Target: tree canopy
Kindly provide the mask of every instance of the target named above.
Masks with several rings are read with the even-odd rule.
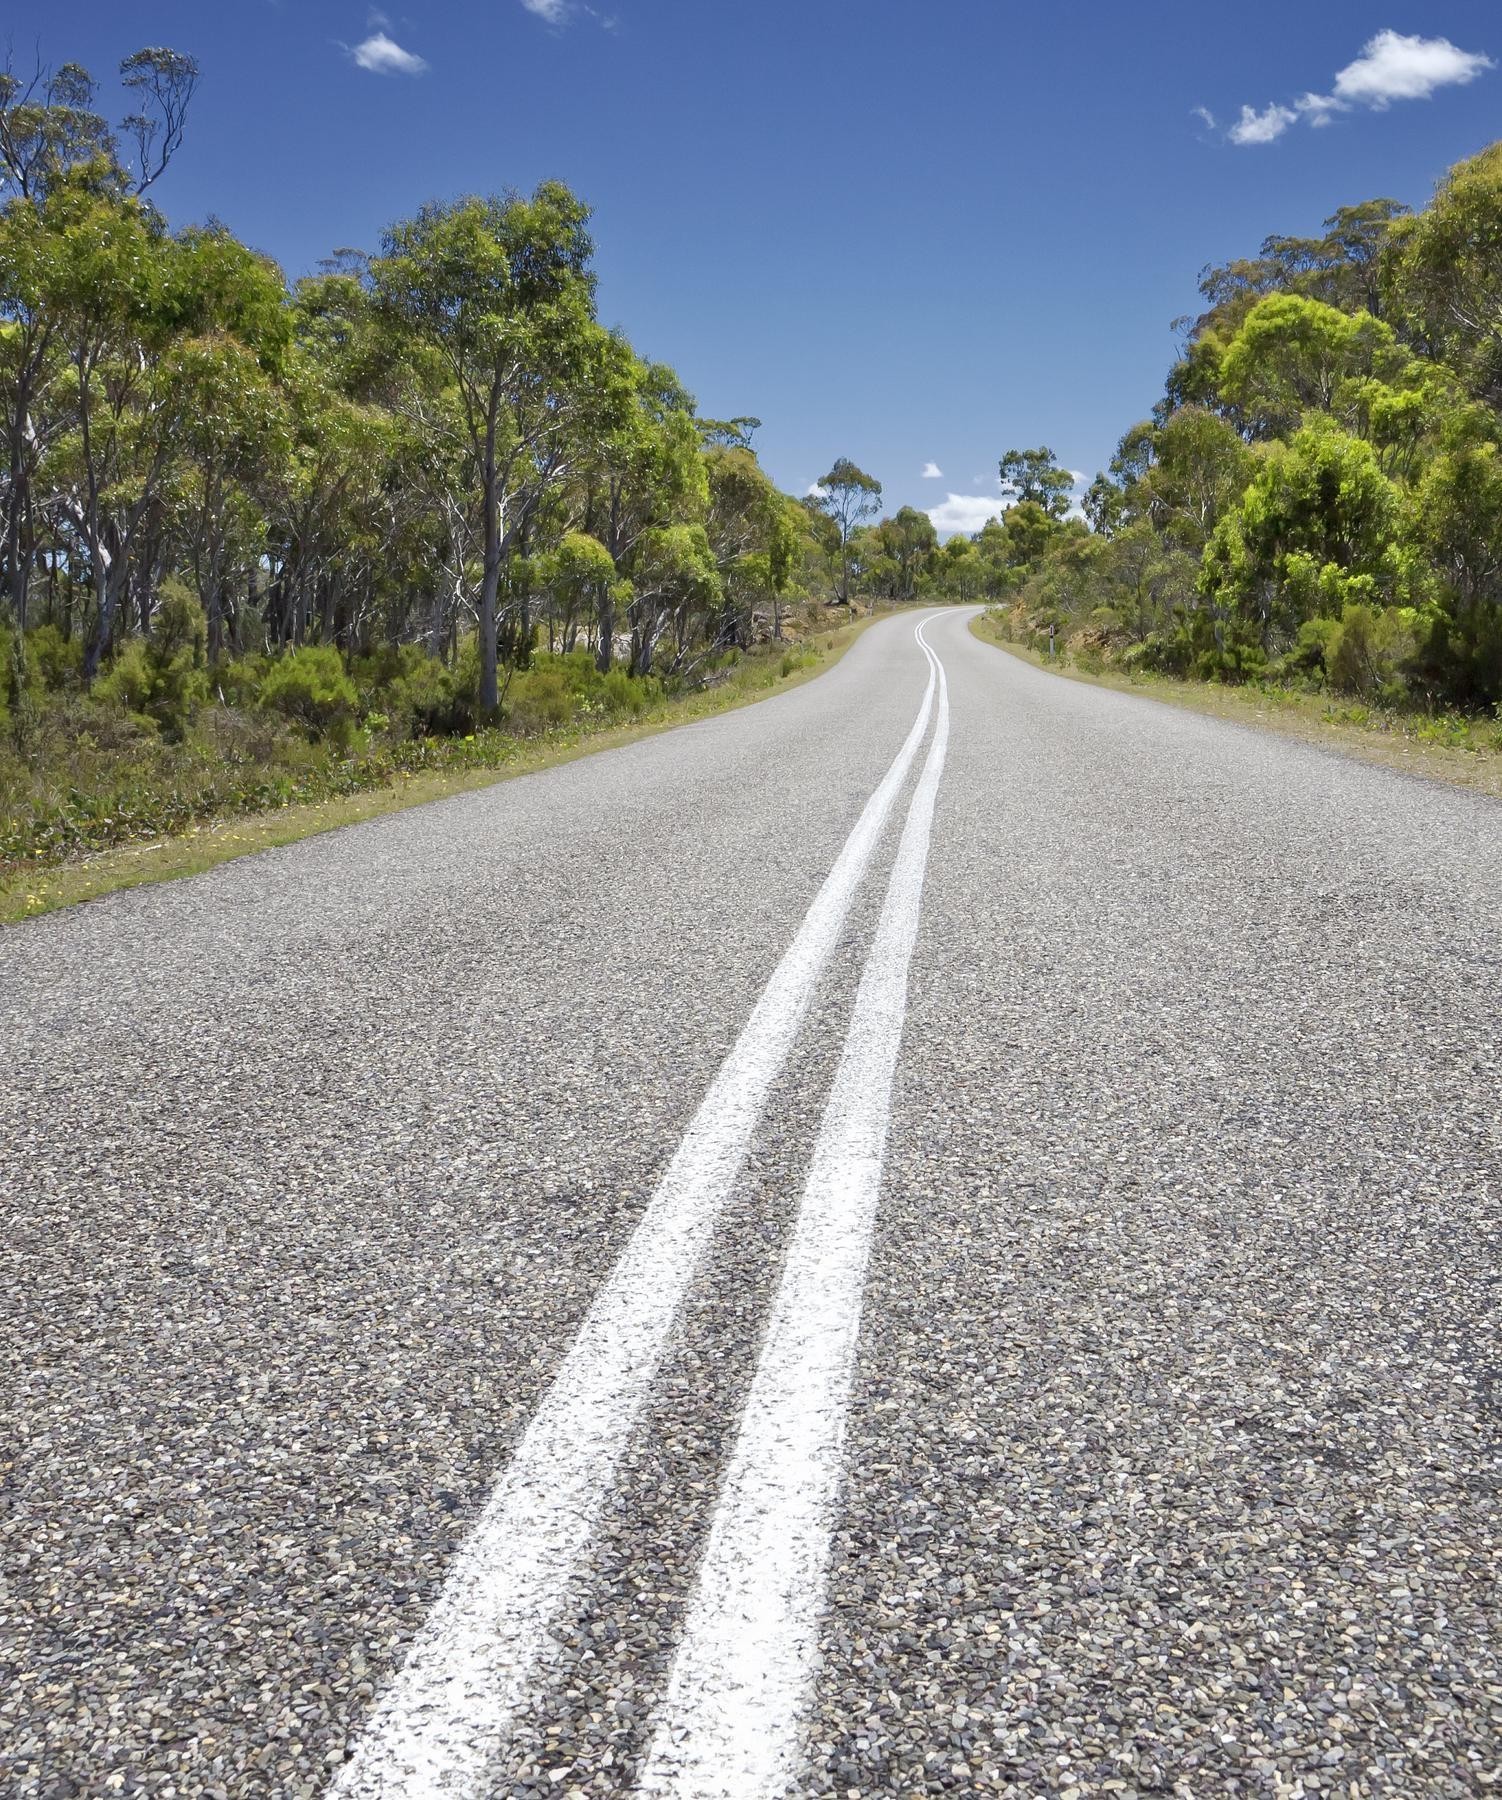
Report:
[[[1089,527],[1068,516],[1068,478],[1048,449],[1007,452],[1000,469],[1009,508],[964,551],[949,546],[939,563],[939,589],[996,598],[1022,633],[1063,634],[1083,651],[1135,665],[1223,680],[1264,679],[1332,687],[1397,706],[1493,708],[1502,702],[1502,543],[1497,474],[1502,444],[1502,146],[1493,146],[1449,172],[1430,205],[1415,214],[1381,197],[1337,210],[1318,237],[1269,236],[1255,256],[1203,272],[1204,312],[1189,322],[1159,405],[1123,435],[1110,467],[1091,482],[1082,505]]]

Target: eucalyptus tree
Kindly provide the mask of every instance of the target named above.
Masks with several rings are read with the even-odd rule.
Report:
[[[157,219],[137,202],[98,193],[78,182],[49,193],[45,206],[51,252],[45,301],[54,319],[71,399],[72,424],[56,455],[53,507],[80,542],[95,601],[94,627],[83,662],[85,679],[92,680],[109,645],[131,570],[131,553],[140,537],[148,532],[174,457],[182,391],[174,382],[171,364],[172,336],[166,305],[167,265],[175,249]]]
[[[0,211],[0,402],[0,428],[4,431],[6,484],[3,562],[4,589],[14,619],[23,631],[27,625],[29,589],[37,521],[33,510],[36,475],[55,438],[66,428],[71,413],[63,374],[65,363],[57,344],[60,319],[55,303],[59,247],[40,208],[25,197]]]
[[[1409,344],[1423,354],[1444,362],[1463,377],[1473,395],[1502,410],[1502,262],[1496,251],[1502,236],[1502,143],[1495,143],[1480,154],[1451,168],[1428,209],[1391,225],[1380,270],[1386,314]]]
[[[555,617],[565,653],[574,649],[581,620],[591,620],[597,635],[597,667],[607,673],[611,663],[609,643],[614,634],[614,608],[623,588],[609,550],[597,539],[580,531],[567,532],[544,563],[544,577],[556,611],[550,614],[550,638]],[[629,584],[624,593],[629,598]]]
[[[706,449],[714,447],[752,451],[755,433],[762,428],[763,420],[749,415],[726,420],[718,420],[700,417],[697,422],[699,432]]]
[[[1061,519],[1068,513],[1074,478],[1070,471],[1060,466],[1054,452],[1045,446],[1032,449],[1010,449],[1002,456],[999,466],[1000,481],[1003,492],[1015,504],[1033,504],[1053,519]]]
[[[710,626],[722,594],[719,573],[703,525],[678,525],[651,528],[642,537],[635,556],[630,607],[632,646],[630,674],[642,676],[654,673],[658,646],[671,631],[674,652],[669,673],[688,673],[694,660],[691,652],[700,647],[707,653],[719,647]]]
[[[378,305],[396,328],[430,349],[444,368],[455,394],[454,421],[468,455],[477,493],[481,574],[478,601],[482,709],[492,714],[499,706],[497,604],[504,563],[537,500],[550,483],[560,480],[583,447],[576,426],[585,411],[598,411],[617,396],[610,381],[611,341],[594,320],[588,211],[561,183],[542,183],[529,199],[516,194],[426,207],[416,218],[393,227],[371,272]]]
[[[137,108],[120,123],[135,149],[135,166],[129,173],[133,192],[141,196],[161,177],[184,140],[188,111],[201,77],[196,59],[165,47],[147,47],[123,59],[119,71],[122,84],[131,94]]]
[[[161,302],[172,337],[165,359],[174,392],[171,416],[175,421],[173,488],[178,509],[178,536],[206,615],[209,660],[216,661],[224,645],[231,575],[258,568],[267,549],[267,509],[273,484],[285,468],[290,451],[289,420],[283,374],[291,335],[284,280],[275,265],[245,248],[221,228],[190,231],[177,238],[167,262]]]
[[[938,538],[936,530],[926,513],[904,506],[892,519],[883,519],[874,530],[881,552],[891,562],[892,572],[891,590],[893,598],[912,601],[935,569]]]
[[[38,66],[25,82],[9,65],[0,75],[0,178],[12,197],[39,202],[62,179],[83,165],[112,166],[116,144],[108,123],[96,109],[97,85],[83,66],[69,62],[55,71]]]
[[[801,535],[801,513],[795,518],[788,498],[779,492],[748,447],[713,442],[704,454],[709,494],[706,530],[719,573],[725,606],[719,635],[724,642],[749,642],[752,613],[759,602],[769,605],[773,615],[773,637],[782,637],[782,602],[792,583]]]
[[[691,397],[670,366],[640,361],[622,340],[615,339],[615,368],[625,404],[609,406],[579,466],[575,510],[580,530],[599,539],[611,557],[618,578],[614,584],[598,586],[597,655],[601,672],[608,672],[613,660],[614,611],[633,575],[647,534],[674,526],[703,522],[710,494]]]
[[[227,618],[233,616],[229,593],[233,574],[247,573],[259,564],[267,548],[267,505],[270,481],[285,468],[290,450],[287,415],[282,392],[259,363],[253,350],[226,333],[189,339],[174,350],[173,378],[182,390],[177,447],[181,455],[171,497],[178,540],[206,615],[209,660],[216,661],[224,646]]]
[[[52,71],[39,65],[25,81],[9,65],[0,75],[0,189],[6,197],[0,235],[0,355],[6,478],[3,580],[12,615],[25,629],[36,522],[34,504],[36,474],[54,439],[76,423],[71,409],[58,403],[56,379],[68,365],[56,352],[61,315],[58,300],[68,247],[59,238],[69,221],[47,203],[65,187],[104,198],[142,193],[158,179],[181,145],[199,72],[194,60],[168,48],[140,50],[120,64],[120,77],[137,106],[121,127],[134,143],[138,162],[132,171],[120,159],[117,136],[97,107],[97,86],[86,68],[72,62]]]
[[[839,570],[838,596],[841,604],[849,605],[851,564],[850,547],[852,533],[864,520],[875,517],[881,509],[882,484],[847,458],[838,459],[817,484],[817,500],[832,520],[838,532]]]
[[[983,573],[980,557],[973,539],[957,533],[938,550],[936,580],[941,590],[952,597],[963,601],[975,598],[983,591]]]

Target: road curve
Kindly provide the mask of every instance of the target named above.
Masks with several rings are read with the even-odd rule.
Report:
[[[1502,1186],[1502,806],[1144,700],[1055,680],[972,638],[964,611],[884,622],[820,680],[768,702],[520,780],[11,928],[0,934],[0,1787],[5,1795],[653,1796],[655,1800],[938,1794],[1463,1796],[1502,1786],[1497,1394]]]

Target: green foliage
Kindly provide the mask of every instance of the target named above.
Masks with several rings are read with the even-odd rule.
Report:
[[[606,673],[629,625],[635,674],[701,679],[759,632],[758,606],[779,606],[808,574],[805,515],[765,477],[753,452],[754,418],[704,424],[672,368],[643,360],[597,319],[588,207],[562,184],[433,204],[391,227],[376,258],[346,250],[289,294],[281,271],[215,224],[175,231],[141,196],[177,149],[198,73],[190,58],[155,47],[130,57],[121,74],[136,109],[115,133],[96,110],[92,79],[71,66],[29,87],[0,76],[0,424],[9,479],[0,547],[0,615],[58,633],[67,655],[42,658],[113,708],[181,739],[203,699],[154,648],[139,603],[167,571],[197,592],[206,617],[208,690],[227,707],[288,719],[303,737],[348,744],[360,720],[382,740],[459,733],[498,717],[503,673],[527,670],[542,642],[588,648]],[[543,722],[573,704],[539,689],[526,705]]]
[[[115,703],[150,722],[171,743],[183,740],[208,693],[206,662],[207,627],[204,612],[195,595],[182,582],[170,577],[160,589],[148,637],[130,639],[106,677],[96,685],[96,695],[107,703]]]
[[[1502,142],[1452,169],[1426,211],[1395,224],[1383,261],[1383,285],[1390,315],[1414,347],[1458,373],[1472,393],[1495,407],[1502,402]]]
[[[30,756],[21,756],[0,738],[0,886],[20,868],[158,835],[179,833],[201,822],[349,795],[421,772],[501,769],[516,759],[525,738],[551,734],[564,738],[650,716],[669,704],[668,688],[654,678],[635,678],[619,667],[601,675],[586,651],[565,656],[539,655],[533,668],[514,675],[508,694],[505,730],[486,729],[447,737],[390,737],[378,743],[354,739],[347,747],[287,724],[276,709],[210,701],[185,738],[175,743],[98,693],[47,696],[37,709]],[[747,657],[732,652],[717,675],[736,693],[757,691],[818,660],[805,649]],[[220,675],[239,699],[278,685],[281,670],[307,668],[306,652],[274,661],[248,658],[221,666]],[[386,702],[420,665],[412,654],[383,663],[373,658],[359,667],[366,700]],[[479,665],[472,652],[460,660],[474,677]]]
[[[50,622],[44,622],[29,629],[26,635],[26,652],[41,688],[50,694],[77,688],[82,681],[83,645],[79,640],[66,635],[58,626]]]
[[[1039,518],[1051,454],[1010,452],[1002,472],[1015,503],[961,555],[946,549],[940,566],[958,572],[1007,571],[976,583],[982,593],[1015,600],[1008,627],[1025,638],[1065,640],[1071,654],[1220,681],[1273,681],[1328,688],[1368,707],[1497,707],[1502,697],[1502,288],[1495,251],[1502,243],[1502,145],[1454,169],[1427,210],[1411,218],[1393,201],[1375,200],[1335,213],[1321,238],[1269,237],[1258,256],[1208,271],[1201,284],[1209,308],[1193,325],[1154,416],[1129,430],[1085,498],[1094,541],[1088,552]]]
[[[1271,446],[1237,508],[1221,521],[1207,548],[1199,586],[1206,599],[1268,653],[1286,648],[1303,620],[1313,614],[1337,616],[1349,602],[1390,600],[1402,585],[1406,564],[1395,534],[1401,505],[1397,491],[1382,473],[1371,445],[1345,434],[1321,418],[1297,432],[1288,443]]]
[[[259,686],[259,705],[285,718],[311,741],[323,739],[339,747],[347,746],[353,736],[358,714],[358,696],[337,649],[331,646],[312,646],[295,649],[271,664]]]
[[[1411,608],[1382,609],[1360,602],[1348,603],[1324,640],[1324,660],[1330,683],[1336,691],[1380,704],[1395,705],[1409,697],[1405,679],[1412,668],[1417,649],[1417,613]]]
[[[1046,447],[1025,450],[1009,449],[1001,458],[999,467],[1001,488],[1015,503],[1037,508],[1050,519],[1059,520],[1067,513],[1074,479],[1071,473],[1059,465],[1053,451]]]
[[[1257,437],[1283,437],[1297,431],[1308,414],[1333,412],[1341,395],[1355,382],[1373,375],[1393,360],[1394,338],[1391,329],[1364,312],[1351,316],[1321,302],[1279,293],[1256,303],[1221,357],[1218,379],[1220,396],[1240,413]]]
[[[850,540],[857,526],[880,511],[882,484],[848,458],[840,457],[820,480],[814,497],[835,528],[839,553],[839,599],[848,604],[851,592]]]
[[[0,731],[9,737],[16,752],[24,755],[28,749],[35,721],[37,677],[24,635],[18,629],[0,629]]]

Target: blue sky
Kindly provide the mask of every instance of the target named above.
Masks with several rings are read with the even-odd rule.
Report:
[[[1502,45],[1496,0],[1433,0],[1395,5],[1269,0],[1254,9],[1189,4],[1036,6],[988,0],[439,0],[375,10],[341,0],[75,0],[66,7],[9,12],[11,42],[109,74],[124,54],[152,42],[194,53],[205,71],[184,151],[155,193],[176,223],[216,215],[296,276],[337,246],[376,247],[383,225],[432,198],[563,178],[595,207],[602,314],[646,354],[674,362],[708,414],[759,414],[763,460],[781,485],[801,492],[839,455],[850,455],[884,481],[887,503],[939,508],[940,523],[975,525],[995,499],[997,458],[1009,446],[1048,442],[1070,467],[1092,473],[1157,396],[1172,350],[1170,320],[1196,308],[1195,275],[1204,264],[1251,252],[1269,231],[1310,232],[1336,206],[1383,194],[1420,204],[1449,164],[1502,132]]]

